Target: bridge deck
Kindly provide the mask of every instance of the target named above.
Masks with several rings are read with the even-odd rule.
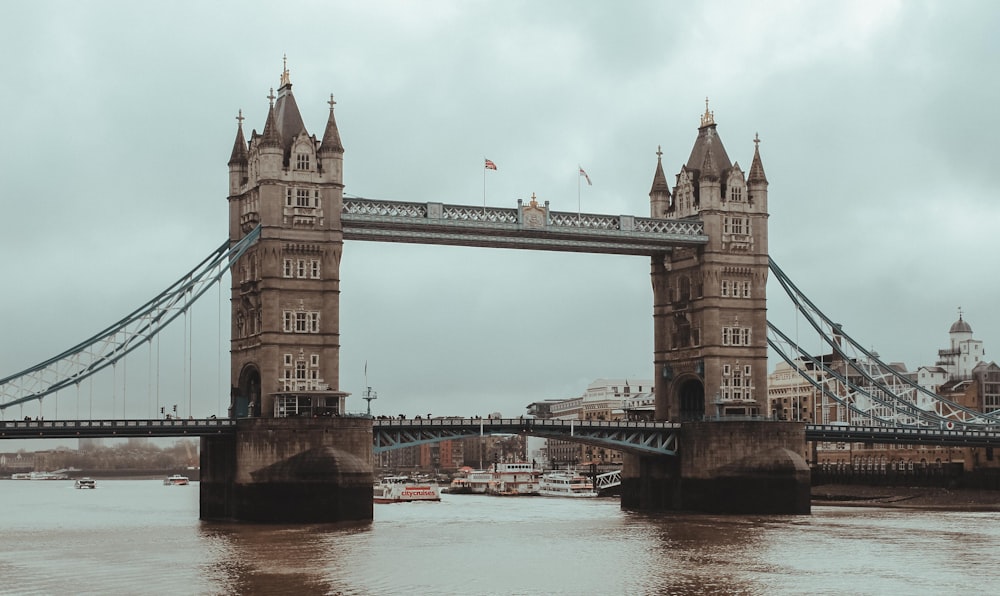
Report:
[[[355,240],[526,249],[632,255],[653,255],[668,252],[675,247],[707,244],[703,223],[698,220],[668,220],[622,215],[618,216],[546,211],[546,216],[536,220],[525,221],[525,207],[504,208],[389,201],[345,197],[341,217],[345,240]]]
[[[235,433],[236,420],[215,418],[201,419],[176,419],[97,420],[50,420],[0,421],[0,439],[49,438],[58,438],[169,437],[200,436]]]
[[[671,454],[679,448],[676,437],[682,425],[670,422],[521,419],[439,418],[435,419],[391,419],[373,420],[373,439],[376,452],[453,438],[464,438],[481,434],[527,434],[555,439],[597,444],[627,451],[652,454]],[[0,439],[105,437],[174,437],[215,435],[236,433],[237,420],[224,418],[202,419],[67,420],[26,420],[0,421]],[[806,441],[846,442],[888,444],[917,444],[977,447],[1000,447],[1000,430],[870,427],[808,424],[805,431]]]

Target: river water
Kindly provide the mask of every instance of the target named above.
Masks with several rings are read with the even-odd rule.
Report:
[[[1000,592],[1000,514],[814,506],[812,516],[738,516],[643,514],[622,511],[616,499],[503,498],[474,495],[443,495],[443,502],[377,505],[371,524],[283,526],[212,523],[198,521],[198,485],[166,487],[158,480],[99,480],[97,490],[75,490],[69,481],[0,481],[0,594],[225,594],[476,595],[831,594],[995,594]]]

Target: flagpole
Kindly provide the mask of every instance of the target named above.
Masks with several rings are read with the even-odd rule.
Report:
[[[580,181],[581,175],[578,171],[578,177],[577,175],[578,183],[578,225],[581,220],[581,183]],[[578,166],[578,170],[582,172],[582,167]]]
[[[484,155],[483,179],[483,210],[484,216],[486,211],[486,170],[485,163],[486,159]]]

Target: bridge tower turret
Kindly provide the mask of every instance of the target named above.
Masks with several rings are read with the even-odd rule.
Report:
[[[339,269],[343,243],[340,216],[342,205],[344,151],[334,116],[332,95],[329,114],[322,142],[307,132],[292,91],[288,68],[283,69],[277,95],[270,91],[267,117],[262,133],[253,132],[248,144],[244,138],[241,113],[230,165],[230,242],[235,243],[258,225],[262,227],[259,242],[246,253],[232,270],[232,391],[231,414],[235,417],[277,417],[309,415],[333,415],[343,413],[346,393],[339,391]]]
[[[750,416],[765,411],[767,362],[765,288],[768,270],[766,181],[759,153],[756,149],[748,183],[738,163],[731,162],[717,131],[717,126],[707,103],[690,156],[677,175],[672,198],[666,193],[659,150],[650,201],[651,216],[672,219],[701,219],[709,242],[702,247],[677,249],[652,258],[651,273],[654,296],[654,327],[656,419],[682,421],[719,416]]]

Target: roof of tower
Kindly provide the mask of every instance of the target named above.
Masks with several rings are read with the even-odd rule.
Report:
[[[731,166],[731,162],[720,138],[717,133],[714,118],[714,112],[709,111],[707,97],[705,114],[701,118],[701,124],[698,135],[686,165],[689,170],[701,171],[707,154],[711,148],[712,160],[715,166],[717,175],[727,173]]]
[[[961,313],[960,312],[958,321],[952,324],[950,328],[949,333],[967,333],[971,334],[972,332],[971,326],[966,322],[965,322]]]
[[[292,86],[287,66],[284,67],[281,77],[281,84],[278,91],[277,101],[275,105],[276,126],[282,146],[286,153],[290,152],[292,142],[299,133],[306,131],[305,127],[292,91]]]
[[[662,152],[660,147],[658,145],[657,156],[657,165],[655,170],[653,183],[650,192],[650,196],[654,193],[665,193],[669,198],[670,194],[669,187],[662,166]]]
[[[759,135],[755,134],[754,142],[755,146],[755,151],[748,178],[748,183],[759,182],[767,183],[767,182],[759,152]]]
[[[248,146],[243,133],[242,124],[243,118],[241,109],[237,117],[238,123],[238,129],[231,156],[228,165],[241,164],[246,163],[248,159]]]
[[[343,147],[334,115],[334,107],[335,103],[332,93],[329,102],[331,108],[319,151],[323,153],[331,152],[344,154],[344,147]]]

